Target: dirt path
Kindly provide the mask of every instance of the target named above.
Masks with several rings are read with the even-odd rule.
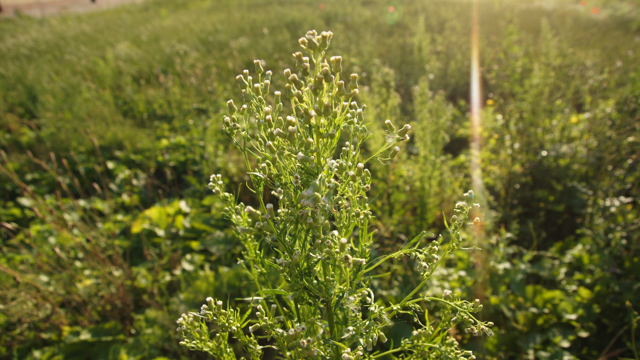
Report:
[[[13,16],[18,12],[32,16],[39,17],[57,14],[64,12],[81,12],[97,10],[132,2],[140,2],[144,0],[0,0],[0,17]]]

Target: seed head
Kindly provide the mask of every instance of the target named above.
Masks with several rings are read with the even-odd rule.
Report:
[[[405,137],[409,131],[410,129],[411,131],[411,127],[409,124],[405,124],[398,132],[398,136],[403,137]]]
[[[393,148],[389,156],[391,159],[395,158],[400,151],[401,150],[400,147],[397,146]]]
[[[249,332],[252,333],[259,329],[261,326],[260,324],[256,324],[249,327]]]
[[[330,59],[332,70],[335,73],[341,73],[342,71],[342,57],[340,56],[334,56],[330,58]]]

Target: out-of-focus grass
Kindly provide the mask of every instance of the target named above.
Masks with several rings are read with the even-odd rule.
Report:
[[[408,234],[426,227],[436,231],[443,225],[441,210],[468,186],[469,1],[354,2],[317,1],[192,1],[155,0],[100,12],[35,19],[23,16],[0,20],[0,148],[7,154],[1,163],[0,260],[0,352],[7,358],[181,358],[194,357],[178,348],[172,320],[214,293],[241,297],[250,290],[236,264],[239,254],[217,201],[205,189],[209,173],[228,173],[234,190],[247,180],[218,128],[225,100],[236,97],[235,76],[260,57],[274,73],[273,88],[282,86],[281,71],[293,64],[291,43],[309,29],[332,30],[337,40],[332,52],[346,57],[346,71],[361,73],[361,100],[368,104],[367,119],[373,129],[389,118],[414,123],[413,140],[396,163],[373,169],[379,251],[395,246]],[[450,289],[486,296],[485,316],[496,322],[497,336],[483,343],[488,358],[594,358],[617,350],[629,357],[630,333],[615,334],[629,324],[624,301],[639,299],[638,198],[638,99],[640,95],[640,34],[633,1],[566,1],[550,2],[481,1],[481,60],[485,100],[482,163],[487,194],[487,237],[483,258],[473,253],[457,258],[456,269],[431,284],[430,291]],[[413,278],[410,263],[390,269],[395,290],[378,295],[394,299]],[[480,348],[481,343],[459,335],[466,346]]]

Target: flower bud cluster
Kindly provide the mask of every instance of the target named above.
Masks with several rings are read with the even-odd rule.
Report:
[[[350,348],[344,349],[342,353],[341,358],[343,360],[357,360],[362,359],[364,354],[363,351],[362,346],[359,346],[356,350],[352,352]]]
[[[299,41],[300,46],[312,53],[325,51],[328,48],[333,35],[332,31],[323,31],[319,36],[315,30],[311,30],[306,33],[305,37],[300,38]]]
[[[479,204],[470,204],[474,199],[474,192],[470,189],[464,196],[465,200],[456,203],[454,210],[454,214],[451,218],[450,230],[454,235],[452,241],[452,245],[456,250],[459,249],[462,242],[462,236],[460,232],[462,228],[465,224],[473,207],[479,207]],[[475,218],[473,222],[467,224],[471,225],[477,225],[481,222],[479,218]]]
[[[224,184],[222,180],[222,176],[219,174],[213,174],[215,175],[211,175],[209,185],[208,183],[208,188],[214,192],[212,193],[221,193],[224,187]]]
[[[206,299],[206,304],[203,304],[199,313],[193,313],[183,314],[176,322],[178,326],[177,330],[185,338],[179,344],[188,347],[192,350],[197,350],[219,355],[221,351],[226,352],[230,351],[226,343],[229,334],[239,339],[241,342],[246,343],[249,348],[256,348],[257,343],[254,339],[246,337],[241,330],[241,321],[239,311],[232,309],[224,309],[222,301],[216,300],[210,297]],[[214,323],[220,332],[214,338],[210,338],[210,331],[207,323]]]
[[[411,257],[416,263],[416,270],[424,276],[426,277],[430,275],[437,265],[441,258],[438,254],[440,250],[438,243],[435,241],[425,248],[421,249],[417,249],[411,253]]]
[[[387,137],[393,139],[393,141],[398,142],[406,141],[410,140],[408,133],[412,128],[410,124],[406,124],[401,128],[396,131],[396,127],[392,123],[392,121],[388,119],[385,122]]]
[[[487,324],[489,324],[494,325],[491,323],[481,323],[478,325],[474,326],[470,326],[464,329],[465,333],[470,334],[474,336],[479,336],[483,334],[485,334],[490,337],[494,336],[494,332],[490,329],[490,325]]]
[[[460,349],[457,340],[451,337],[449,337],[444,339],[443,343],[437,347],[430,346],[425,348],[426,351],[420,354],[418,358],[441,359],[472,360],[476,359],[472,351],[464,350]],[[433,336],[434,331],[433,327],[428,326],[422,329],[414,330],[411,338],[402,340],[402,348],[415,350],[415,348],[423,344],[428,344],[429,339]]]

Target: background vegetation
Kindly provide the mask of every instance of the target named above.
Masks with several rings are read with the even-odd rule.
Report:
[[[309,29],[334,31],[333,53],[345,56],[346,72],[361,72],[361,100],[367,104],[371,130],[389,118],[414,125],[411,144],[393,165],[373,169],[377,234],[380,251],[397,247],[410,234],[426,229],[438,232],[443,228],[443,214],[470,185],[468,112],[471,2],[461,1],[204,1],[152,0],[98,13],[36,19],[20,16],[0,21],[0,187],[0,359],[159,359],[202,358],[179,347],[174,322],[181,313],[195,308],[209,295],[239,299],[253,292],[237,263],[239,247],[221,214],[221,203],[205,188],[210,173],[224,173],[242,191],[246,179],[237,157],[219,129],[226,100],[238,94],[234,77],[259,57],[274,71],[274,88],[283,85],[282,70],[293,65],[293,43]],[[640,307],[639,171],[640,151],[640,18],[637,1],[558,1],[554,3],[481,1],[481,63],[484,100],[481,162],[486,193],[484,234],[476,239],[483,250],[457,255],[429,288],[434,294],[445,289],[485,300],[482,318],[496,322],[496,337],[478,340],[461,333],[453,335],[482,358],[535,359],[639,358],[638,311]],[[382,270],[381,283],[396,290],[378,295],[394,300],[416,276],[407,262]],[[396,342],[410,329],[399,320],[388,336]]]

